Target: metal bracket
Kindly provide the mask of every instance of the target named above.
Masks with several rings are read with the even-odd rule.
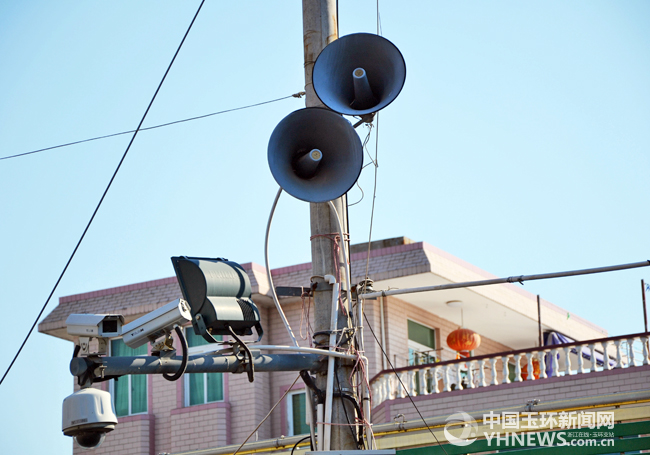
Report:
[[[535,406],[539,404],[539,400],[536,398],[533,400],[529,400],[526,402],[526,406],[524,407],[524,411],[529,412],[531,412]]]
[[[278,296],[285,296],[302,297],[306,292],[309,296],[313,296],[313,294],[311,286],[307,287],[298,287],[280,286],[276,286],[276,292]]]
[[[405,424],[407,421],[404,415],[404,414],[399,413],[393,418],[396,428],[401,431],[405,431]]]
[[[529,400],[526,402],[525,409],[526,412],[531,412],[536,405],[540,403],[540,400],[538,399],[532,399],[534,400]]]
[[[375,113],[369,113],[371,114],[360,115],[361,119],[356,123],[352,126],[356,129],[359,126],[364,123],[372,123],[373,119],[374,119]]]
[[[176,351],[173,345],[173,338],[169,332],[164,339],[152,345],[151,352],[152,356],[166,356],[170,354],[174,356]]]
[[[310,287],[312,291],[312,293],[315,291],[332,291],[333,287],[333,285],[322,279],[318,279],[320,280],[313,280],[311,285]],[[323,277],[318,277],[321,278]]]
[[[231,335],[236,341],[235,345],[243,351],[244,355],[244,363],[248,376],[249,382],[254,382],[254,361],[253,356],[251,351],[245,343],[236,335],[234,331],[229,324],[227,327]],[[246,357],[248,357],[248,362],[246,361]]]

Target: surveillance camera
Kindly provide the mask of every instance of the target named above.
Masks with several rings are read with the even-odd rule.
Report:
[[[72,314],[66,319],[67,331],[69,335],[79,336],[80,355],[90,355],[89,343],[91,338],[98,338],[98,344],[97,352],[93,352],[92,354],[106,355],[107,351],[107,346],[106,339],[117,337],[121,335],[124,319],[122,315],[114,314]]]
[[[66,320],[67,330],[68,334],[73,335],[87,337],[101,337],[108,338],[120,336],[122,327],[124,323],[124,319],[122,315],[112,314],[70,314]]]
[[[186,301],[181,299],[177,299],[125,325],[122,330],[122,335],[124,343],[131,348],[136,348],[144,344],[148,341],[154,341],[165,334],[169,334],[175,325],[182,325],[191,321],[191,315]]]
[[[77,444],[83,448],[96,448],[104,441],[106,433],[114,430],[118,421],[114,411],[110,393],[105,391],[92,388],[84,388],[65,398],[63,402],[62,429],[64,435],[73,437]]]

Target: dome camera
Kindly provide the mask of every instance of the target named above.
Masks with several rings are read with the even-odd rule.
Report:
[[[92,388],[84,388],[65,398],[63,402],[62,427],[64,435],[70,436],[83,448],[97,448],[104,440],[107,433],[113,430],[118,422],[114,411],[110,393]]]

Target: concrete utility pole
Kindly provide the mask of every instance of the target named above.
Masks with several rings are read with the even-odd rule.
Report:
[[[345,270],[341,268],[336,277],[335,244],[331,239],[338,233],[337,223],[328,203],[310,203],[312,270],[317,287],[314,294],[315,310],[315,332],[329,332],[330,326],[332,295],[331,286],[322,278],[326,275],[333,275],[341,283]],[[320,52],[330,43],[338,38],[336,0],[302,0],[306,107],[324,107],[314,92],[312,77],[313,66]],[[351,423],[354,424],[354,409],[340,398],[334,397],[332,411],[331,450],[357,450],[357,445],[345,414],[349,417]],[[334,390],[338,391],[340,387],[344,392],[353,393],[349,380],[352,367],[348,361],[341,361],[341,367],[336,369],[338,381],[334,380]],[[347,225],[347,214],[345,196],[333,201],[344,230]],[[322,390],[326,389],[327,378],[325,373],[318,373],[316,383],[317,387]],[[329,343],[329,337],[324,334],[316,337],[316,343],[326,347]],[[347,318],[339,314],[339,329],[347,326]],[[345,239],[340,239],[340,248],[348,248]],[[341,289],[341,294],[345,295],[345,289]],[[342,264],[341,257],[336,259]]]

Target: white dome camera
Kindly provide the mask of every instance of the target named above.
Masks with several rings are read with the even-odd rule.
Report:
[[[104,441],[106,433],[113,431],[118,421],[114,411],[110,393],[92,388],[83,388],[63,400],[62,428],[64,435],[70,436],[83,448],[96,448]]]

